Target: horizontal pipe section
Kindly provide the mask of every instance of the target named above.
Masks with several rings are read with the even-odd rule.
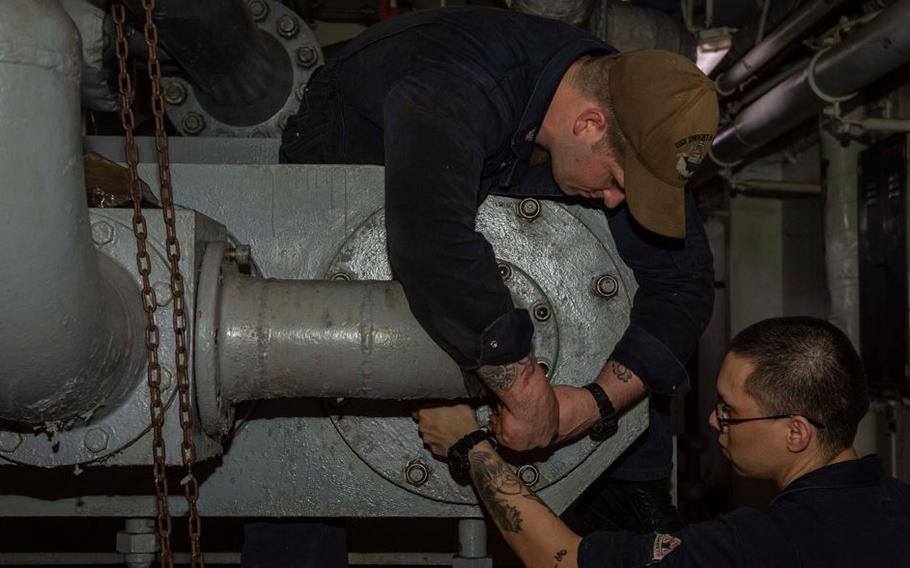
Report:
[[[736,191],[766,191],[778,193],[788,193],[804,195],[813,195],[817,196],[821,194],[821,186],[817,184],[797,182],[791,182],[775,180],[757,179],[746,179],[732,182],[731,185]]]
[[[756,45],[751,49],[727,71],[716,79],[717,90],[722,94],[731,94],[737,86],[748,78],[784,49],[807,32],[819,21],[844,0],[816,0],[807,6],[798,8],[792,16],[781,23],[767,38]]]
[[[910,0],[900,0],[880,13],[874,20],[853,31],[847,39],[819,56],[814,69],[816,86],[828,97],[845,97],[873,82],[910,60]],[[731,125],[717,135],[712,148],[712,158],[721,165],[732,164],[744,158],[749,152],[766,144],[815,115],[827,102],[818,97],[809,82],[810,64],[795,72],[776,87],[738,114]]]
[[[432,341],[411,314],[400,283],[390,281],[284,281],[235,276],[223,280],[218,335],[218,360],[222,396],[233,402],[255,399],[295,397],[340,397],[382,399],[455,398],[467,396],[463,375],[453,360]]]
[[[112,404],[110,397],[123,390],[122,379],[136,368],[135,340],[143,335],[135,312],[142,313],[137,287],[122,268],[97,254],[91,238],[84,182],[80,129],[80,44],[75,25],[55,0],[6,0],[0,3],[0,226],[3,244],[0,248],[0,298],[0,420],[33,425],[66,421]]]

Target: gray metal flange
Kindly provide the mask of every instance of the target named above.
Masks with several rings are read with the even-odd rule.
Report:
[[[581,386],[594,378],[626,328],[636,285],[630,271],[610,250],[571,210],[556,203],[491,197],[484,202],[478,215],[477,228],[490,241],[500,264],[500,271],[516,305],[528,309],[535,325],[535,353],[547,362],[552,383]],[[332,422],[349,447],[372,469],[393,484],[427,498],[453,503],[474,504],[477,498],[471,488],[454,482],[443,464],[422,447],[407,404],[364,401],[341,401]],[[339,279],[383,280],[392,278],[385,247],[384,213],[381,209],[356,229],[335,256],[326,277]],[[565,477],[601,445],[587,437],[554,450],[507,456],[537,491],[547,487]],[[616,455],[631,442],[621,421],[621,433],[602,444],[616,445]],[[477,416],[482,423],[488,415],[489,408],[481,407]]]
[[[104,406],[86,414],[73,424],[46,424],[41,432],[0,432],[0,458],[17,463],[45,467],[53,467],[89,463],[105,458],[133,443],[150,429],[150,399],[145,370],[146,357],[137,357],[135,366],[129,373],[133,380],[125,383],[123,392],[113,394]],[[139,293],[140,278],[135,269],[135,238],[131,227],[98,211],[91,211],[92,237],[99,254],[103,271],[116,277],[134,281],[135,297],[116,298],[122,302],[136,306],[139,316],[144,320]],[[164,253],[151,238],[147,243],[151,259],[152,272],[151,277],[158,304],[155,319],[160,331],[160,345],[173,345],[172,312],[169,281],[170,273]],[[161,395],[167,409],[176,394],[173,354],[162,348],[160,352],[162,390]],[[144,350],[144,337],[134,337],[130,343]]]
[[[220,323],[221,294],[220,293],[224,272],[238,273],[236,264],[228,261],[226,256],[230,246],[224,242],[212,242],[206,247],[200,270],[196,301],[196,314],[194,336],[195,346],[194,371],[196,382],[197,407],[201,424],[206,433],[220,440],[230,432],[234,418],[233,405],[222,398],[218,358],[217,334]]]
[[[284,104],[267,120],[251,125],[235,125],[219,120],[206,110],[197,97],[191,83],[179,77],[163,77],[162,83],[167,115],[178,131],[185,136],[232,137],[259,137],[263,138],[280,137],[288,119],[295,114],[304,94],[305,87],[313,72],[324,63],[324,57],[315,35],[298,15],[284,4],[271,0],[250,0],[247,4],[248,11],[259,29],[282,47],[288,56],[293,75],[291,86]]]

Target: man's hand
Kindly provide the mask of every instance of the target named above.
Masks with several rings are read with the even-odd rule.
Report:
[[[540,365],[530,356],[517,363],[499,368],[504,370],[495,376],[515,377],[510,381],[499,381],[498,384],[510,383],[507,389],[494,390],[502,402],[498,408],[498,413],[491,418],[491,429],[501,444],[512,449],[521,451],[550,445],[556,437],[558,430],[559,406],[552,388]],[[480,372],[481,377],[493,388],[492,382],[484,378],[484,373]],[[518,369],[508,369],[519,365]]]
[[[470,405],[460,404],[452,406],[426,407],[413,413],[413,417],[417,421],[420,434],[424,442],[434,454],[442,458],[447,458],[449,448],[466,435],[480,428],[474,410]]]

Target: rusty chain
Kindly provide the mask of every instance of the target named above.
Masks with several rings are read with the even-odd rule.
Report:
[[[148,71],[152,92],[151,101],[155,124],[155,134],[160,186],[160,198],[166,234],[166,250],[170,271],[170,284],[173,306],[173,326],[175,334],[175,361],[181,430],[183,434],[181,454],[186,473],[180,483],[183,487],[188,509],[188,522],[191,551],[191,566],[205,567],[200,545],[201,521],[197,511],[198,483],[192,470],[196,460],[192,406],[188,373],[187,330],[184,281],[179,266],[181,254],[177,232],[164,119],[164,102],[161,89],[161,69],[157,54],[158,32],[153,17],[155,0],[143,0],[145,38],[148,49]],[[169,568],[174,566],[170,540],[172,526],[167,500],[166,451],[162,431],[165,409],[161,397],[161,369],[158,359],[159,331],[154,318],[157,303],[154,290],[150,284],[151,260],[147,248],[147,226],[142,210],[138,170],[138,150],[133,134],[135,119],[131,109],[132,85],[127,68],[128,48],[124,30],[126,11],[122,1],[117,0],[111,4],[116,31],[116,48],[118,63],[118,84],[121,102],[121,121],[125,134],[125,153],[129,170],[130,190],[133,206],[133,228],[137,244],[137,264],[142,281],[143,306],[147,315],[146,344],[148,355],[147,377],[151,401],[150,405],[153,435],[154,479],[158,506],[157,523],[161,551],[160,565]]]

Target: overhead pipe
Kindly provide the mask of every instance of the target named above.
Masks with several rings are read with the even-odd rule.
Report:
[[[848,96],[910,60],[910,0],[900,0],[882,11],[873,20],[856,29],[841,43],[816,55],[808,65],[798,70],[737,115],[732,124],[718,134],[711,149],[712,159],[720,165],[735,164],[753,150],[766,144],[815,115],[825,105]]]
[[[4,246],[0,247],[0,299],[0,421],[31,425],[66,422],[113,403],[112,398],[124,394],[124,378],[141,370],[141,307],[137,287],[126,272],[105,257],[100,257],[93,246],[86,203],[80,129],[80,40],[74,24],[56,0],[6,0],[0,3],[0,170],[0,230]]]
[[[821,186],[817,184],[776,180],[760,179],[745,179],[732,181],[731,186],[736,192],[758,194],[769,193],[777,195],[812,196],[821,196]]]
[[[289,281],[260,279],[238,274],[224,277],[220,297],[215,347],[221,396],[234,403],[254,399],[297,397],[330,397],[392,399],[458,398],[468,396],[463,374],[455,362],[432,341],[411,313],[400,283],[392,281]]]
[[[574,25],[582,26],[588,24],[592,34],[621,51],[637,49],[662,49],[675,52],[694,60],[696,53],[695,37],[681,24],[668,15],[660,11],[613,0],[509,0],[508,3],[513,10],[562,21]]]
[[[775,56],[788,46],[801,37],[826,15],[843,2],[843,0],[816,0],[807,6],[799,9],[790,17],[777,26],[775,30],[765,39],[752,48],[727,71],[719,76],[715,82],[718,92],[723,95],[728,95],[733,93],[739,85],[755,73]]]

